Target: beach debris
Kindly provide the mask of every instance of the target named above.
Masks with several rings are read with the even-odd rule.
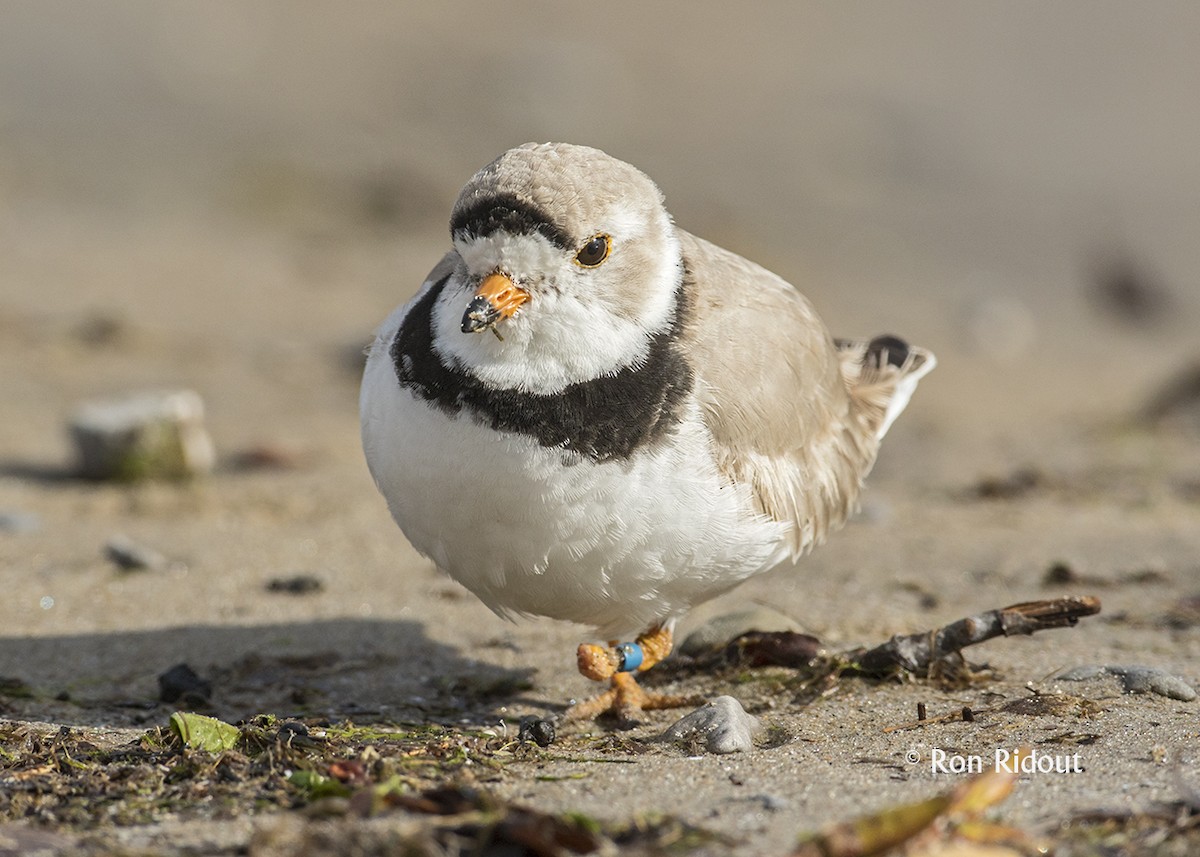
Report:
[[[739,701],[730,696],[720,696],[683,717],[662,733],[661,740],[672,742],[687,742],[702,741],[708,751],[715,754],[726,754],[736,752],[747,752],[753,748],[753,737],[763,728],[760,719],[746,712]]]
[[[1158,668],[1139,665],[1095,665],[1077,667],[1055,676],[1060,681],[1085,681],[1108,675],[1116,677],[1120,680],[1126,693],[1150,693],[1182,701],[1193,701],[1198,697],[1195,689],[1182,678]]]
[[[800,631],[798,624],[788,616],[770,608],[761,607],[754,609],[719,615],[709,620],[686,636],[676,651],[681,655],[694,658],[700,658],[720,652],[734,639],[750,631],[767,632]]]
[[[1179,800],[1133,808],[1097,808],[1075,813],[1063,821],[1056,834],[1056,853],[1100,855],[1189,854],[1200,853],[1200,806],[1193,791],[1184,787],[1184,797]]]
[[[969,489],[968,493],[978,499],[997,500],[1009,500],[1020,499],[1036,491],[1044,489],[1048,486],[1049,481],[1046,474],[1034,466],[1022,466],[1004,474],[983,476]]]
[[[895,635],[885,643],[868,650],[849,653],[858,671],[870,675],[885,676],[901,670],[925,677],[967,647],[998,636],[1028,635],[1042,630],[1075,626],[1080,618],[1099,613],[1101,608],[1099,599],[1088,595],[1021,603],[967,617],[940,628],[909,635]]]
[[[338,780],[331,766],[329,776],[313,770],[296,770],[286,781],[310,802],[306,813],[282,815],[257,830],[248,850],[254,854],[444,854],[531,855],[535,857],[565,857],[572,854],[646,854],[691,853],[720,845],[719,853],[728,853],[735,843],[726,837],[670,816],[651,813],[640,814],[631,822],[617,826],[577,812],[552,814],[505,800],[483,790],[445,783],[413,791],[405,778],[393,777],[378,783],[370,781],[358,786]],[[363,824],[359,819],[399,812],[408,813],[408,824]]]
[[[927,726],[958,722],[974,723],[982,716],[998,714],[1014,714],[1031,717],[1043,716],[1087,718],[1098,716],[1104,709],[1094,702],[1085,698],[1055,693],[1044,693],[1032,691],[1032,695],[1011,700],[1002,704],[983,707],[962,706],[940,715],[929,716],[925,703],[917,703],[917,720],[883,727],[882,732],[889,734],[896,732],[923,728]]]
[[[161,701],[167,703],[181,702],[194,707],[206,706],[211,700],[213,689],[210,682],[202,678],[186,663],[179,663],[158,676]]]
[[[211,472],[215,462],[214,445],[205,427],[203,401],[196,392],[187,389],[163,392],[138,394],[124,398],[88,402],[79,407],[70,422],[69,429],[76,448],[79,474],[85,478],[101,480],[134,481],[145,479],[186,479]]]
[[[553,857],[572,855],[733,853],[738,843],[720,833],[650,809],[619,821],[600,820],[578,812],[549,812],[513,803],[468,784],[491,778],[520,756],[511,732],[455,729],[432,723],[399,725],[374,718],[368,725],[347,720],[310,722],[308,737],[301,723],[260,714],[236,725],[180,714],[173,729],[168,722],[169,710],[147,731],[77,728],[0,719],[0,855],[17,819],[73,819],[68,828],[88,833],[87,854],[179,852],[173,825],[180,815],[210,821],[226,831],[230,817],[239,818],[237,839],[222,837],[218,852],[262,855],[333,854],[526,854]],[[154,837],[155,847],[133,847],[123,833],[135,822]],[[36,798],[39,816],[29,816],[24,796]],[[594,760],[633,765],[633,761],[602,756]],[[209,726],[218,734],[213,744],[201,736]],[[121,820],[110,838],[114,816]]]
[[[188,748],[215,753],[223,752],[236,746],[241,734],[237,727],[212,717],[188,712],[174,712],[169,719],[169,728],[182,742]]]
[[[608,843],[597,823],[585,817],[555,816],[515,804],[507,804],[490,794],[448,785],[428,789],[416,795],[384,785],[376,787],[376,803],[406,810],[413,813],[443,817],[450,823],[440,826],[466,839],[475,853],[522,853],[538,855],[586,854],[595,853]]]
[[[532,742],[543,748],[550,746],[556,740],[556,732],[554,723],[544,718],[530,718],[521,723],[518,734],[518,741],[522,743]]]
[[[898,805],[850,821],[837,823],[802,838],[791,857],[865,857],[895,852],[891,850],[904,845],[906,853],[976,854],[992,857],[1017,857],[1035,850],[1044,853],[1023,831],[981,819],[982,815],[1007,798],[1017,783],[1019,764],[1014,764],[1012,772],[1002,767],[978,775],[950,790],[927,800]],[[1016,760],[1029,753],[1027,747],[1017,751]],[[972,845],[985,846],[972,851]],[[957,850],[945,850],[946,845]]]
[[[1078,584],[1085,578],[1075,568],[1072,564],[1062,560],[1051,562],[1043,576],[1042,583],[1045,586],[1068,585]]]
[[[340,782],[353,786],[364,785],[371,781],[364,764],[358,759],[340,759],[331,763],[329,767],[329,775]]]
[[[296,788],[310,801],[320,801],[327,798],[348,798],[353,794],[353,790],[345,783],[338,780],[334,777],[325,775],[313,770],[302,769],[292,772],[287,778],[288,784]]]
[[[1166,571],[1159,568],[1149,567],[1136,568],[1111,577],[1082,573],[1072,564],[1066,561],[1059,560],[1049,564],[1041,580],[1044,586],[1087,586],[1100,588],[1113,586],[1159,584],[1168,583],[1170,578]]]
[[[305,595],[320,592],[325,588],[324,582],[318,577],[314,575],[301,573],[286,577],[273,578],[267,582],[265,589],[269,592],[282,593],[292,595]]]
[[[730,642],[725,651],[726,661],[751,667],[778,666],[801,669],[809,666],[824,653],[820,640],[814,636],[792,631],[767,632],[751,631],[741,635]]]
[[[934,610],[940,605],[940,597],[919,581],[901,580],[895,582],[895,590],[902,592],[909,593],[916,598],[918,606],[923,610]]]
[[[295,739],[303,739],[309,737],[309,730],[306,724],[299,721],[285,721],[279,725],[277,732],[277,737],[281,743],[286,745]]]
[[[171,564],[167,557],[155,550],[120,533],[111,537],[104,546],[104,556],[124,571],[147,570],[159,571],[167,569]]]

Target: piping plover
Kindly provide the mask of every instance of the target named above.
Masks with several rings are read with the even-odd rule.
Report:
[[[620,717],[689,700],[645,693],[632,678],[669,655],[674,622],[691,607],[810,549],[846,520],[888,429],[935,360],[932,354],[888,335],[869,340],[834,340],[803,295],[766,269],[675,227],[656,185],[639,170],[594,148],[563,144],[526,144],[503,154],[469,180],[452,209],[451,247],[412,300],[395,310],[379,329],[369,352],[361,393],[362,436],[367,462],[394,518],[413,545],[502,616],[540,615],[592,625],[607,645],[583,644],[576,653],[580,671],[591,679],[612,681],[610,690],[569,710],[568,716],[590,717],[611,709]]]

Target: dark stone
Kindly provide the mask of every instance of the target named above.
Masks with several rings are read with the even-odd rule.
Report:
[[[308,728],[304,723],[297,721],[288,721],[283,723],[279,726],[278,733],[279,737],[284,741],[297,736],[306,737],[310,734]]]
[[[750,631],[731,641],[726,651],[728,659],[732,662],[744,664],[751,667],[776,666],[799,668],[808,666],[821,652],[821,644],[818,638],[811,635],[791,631],[775,632]]]
[[[175,666],[158,676],[160,691],[160,701],[167,703],[182,702],[189,705],[205,706],[210,702],[213,688],[210,682],[202,678],[185,662]]]
[[[266,585],[266,591],[297,595],[304,595],[322,591],[324,587],[323,580],[311,574],[298,574],[289,577],[273,578]]]
[[[526,721],[521,724],[518,736],[518,740],[523,743],[532,742],[543,748],[551,745],[556,740],[556,732],[554,724],[546,719],[535,719]]]

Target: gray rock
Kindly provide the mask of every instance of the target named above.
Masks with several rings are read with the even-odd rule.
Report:
[[[662,740],[672,742],[699,740],[703,741],[708,751],[717,754],[750,751],[753,747],[752,737],[761,730],[762,726],[758,718],[747,713],[738,700],[729,696],[720,696],[685,716],[671,726],[660,736]]]
[[[152,548],[134,541],[126,536],[118,534],[109,539],[104,548],[105,556],[123,570],[129,571],[138,570],[166,570],[171,564],[167,557]]]
[[[76,446],[81,476],[94,479],[132,480],[160,478],[174,479],[186,478],[211,472],[215,462],[213,442],[204,426],[204,406],[199,395],[189,389],[156,393],[144,393],[122,399],[89,402],[80,407],[70,422],[70,432]]]
[[[759,802],[763,809],[772,813],[783,811],[789,807],[789,801],[785,798],[778,795],[767,793],[753,795],[749,800]]]
[[[1183,701],[1194,701],[1198,694],[1184,679],[1160,669],[1139,665],[1094,665],[1074,668],[1057,676],[1058,680],[1071,681],[1083,681],[1097,678],[1103,675],[1113,675],[1121,680],[1126,693],[1151,693]]]
[[[678,649],[680,654],[690,657],[700,657],[720,651],[732,640],[749,631],[775,632],[800,630],[799,625],[788,616],[768,608],[758,608],[750,610],[721,615],[713,618],[687,636]]]

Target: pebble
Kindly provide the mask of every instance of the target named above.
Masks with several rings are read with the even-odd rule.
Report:
[[[286,745],[290,745],[295,739],[307,739],[309,736],[309,729],[304,723],[297,721],[287,721],[279,725],[277,736],[280,741]]]
[[[134,541],[126,536],[118,534],[109,539],[104,548],[104,555],[121,569],[126,571],[141,570],[161,571],[166,569],[171,565],[167,557],[152,548]]]
[[[713,618],[687,636],[678,648],[680,654],[690,657],[697,658],[722,651],[729,642],[750,631],[770,632],[799,631],[799,625],[789,617],[777,611],[767,608],[757,608],[750,610],[725,614]]]
[[[661,740],[672,742],[685,742],[697,739],[703,741],[708,751],[715,754],[727,754],[735,752],[747,752],[753,748],[753,736],[761,730],[762,726],[758,718],[747,713],[738,700],[730,696],[720,696],[705,705],[686,715],[670,727],[660,736]]]
[[[295,595],[305,595],[322,591],[325,586],[323,581],[315,575],[307,574],[299,574],[288,577],[274,578],[268,581],[265,587],[267,591]]]
[[[1049,481],[1046,474],[1033,467],[1024,466],[1002,475],[992,475],[981,477],[971,489],[972,494],[981,499],[1013,500],[1023,498],[1037,490],[1046,488]]]
[[[182,702],[186,705],[199,706],[205,705],[210,701],[213,690],[211,683],[200,677],[187,663],[179,663],[157,677],[160,689],[160,700],[167,703]]]
[[[1083,576],[1068,562],[1060,560],[1052,563],[1045,572],[1041,582],[1045,586],[1074,585],[1082,582]]]
[[[518,740],[523,743],[531,741],[544,748],[549,746],[556,740],[556,730],[553,722],[545,719],[534,719],[521,723],[518,736]]]
[[[77,451],[80,475],[91,479],[129,481],[144,479],[175,479],[193,477],[211,472],[215,463],[215,449],[204,424],[204,406],[200,395],[188,389],[156,393],[143,393],[124,398],[89,402],[79,407],[70,422],[69,429]]]
[[[1115,665],[1078,666],[1061,674],[1057,678],[1064,681],[1083,681],[1100,677],[1107,674],[1120,678],[1126,693],[1151,693],[1182,701],[1194,701],[1198,694],[1184,679],[1160,669],[1139,665],[1120,666]]]

